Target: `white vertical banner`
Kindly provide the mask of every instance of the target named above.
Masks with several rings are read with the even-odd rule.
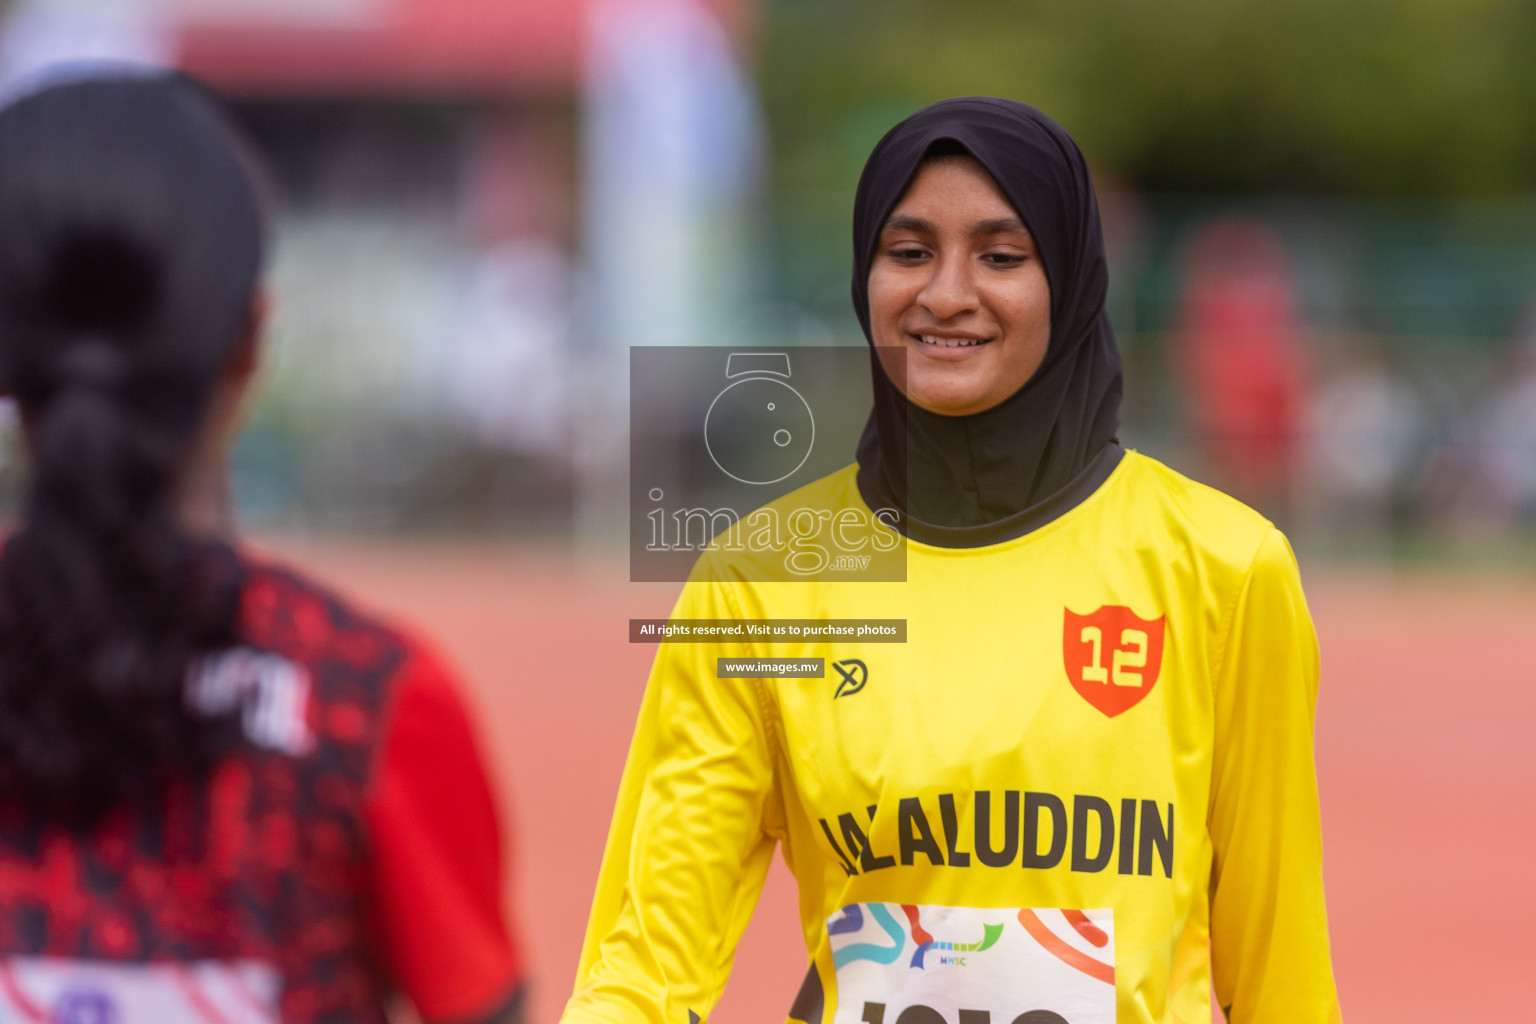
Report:
[[[595,331],[603,343],[625,345],[731,343],[711,336],[734,318],[743,288],[740,228],[756,196],[762,153],[760,122],[753,88],[744,75],[725,29],[699,0],[594,0],[589,14],[584,121],[584,255],[594,292]]]
[[[623,538],[627,409],[627,353],[630,346],[730,344],[729,326],[739,321],[750,285],[744,234],[757,199],[763,152],[761,122],[754,90],[722,25],[701,0],[592,0],[588,16],[584,76],[582,195],[583,281],[578,332],[585,357],[576,416],[577,463],[582,482],[578,510],[578,542],[603,543]]]
[[[168,66],[176,60],[177,36],[174,19],[167,13],[165,4],[154,0],[17,0],[0,23],[0,101],[55,79],[85,73],[97,66],[126,64]]]

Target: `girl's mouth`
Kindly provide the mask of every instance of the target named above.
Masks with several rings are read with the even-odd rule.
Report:
[[[921,344],[934,347],[947,348],[960,348],[977,347],[989,343],[991,339],[961,338],[947,338],[930,335],[915,334],[911,335]]]

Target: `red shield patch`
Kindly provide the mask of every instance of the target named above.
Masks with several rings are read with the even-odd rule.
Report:
[[[1164,644],[1165,615],[1153,620],[1141,619],[1125,606],[1104,606],[1089,615],[1080,615],[1067,608],[1064,612],[1063,653],[1066,672],[1072,685],[1085,700],[1108,717],[1115,717],[1139,703],[1152,689],[1160,674]]]

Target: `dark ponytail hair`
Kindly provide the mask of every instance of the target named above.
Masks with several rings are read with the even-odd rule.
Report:
[[[240,740],[232,717],[209,719],[187,711],[185,677],[196,655],[232,642],[239,583],[238,562],[222,541],[191,536],[178,525],[173,507],[176,484],[204,421],[213,387],[248,325],[263,253],[264,219],[251,158],[210,94],[184,75],[126,73],[51,86],[0,109],[0,382],[21,407],[32,464],[19,527],[0,553],[0,799],[67,822],[90,821],[123,802],[154,798],[173,779],[196,777]]]

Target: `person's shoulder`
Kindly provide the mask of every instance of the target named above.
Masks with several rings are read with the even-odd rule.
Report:
[[[343,669],[348,676],[391,677],[413,662],[437,660],[432,648],[410,628],[386,615],[365,607],[301,569],[274,557],[242,551],[240,556],[246,574],[241,588],[238,632],[243,643],[334,674]]]
[[[1245,566],[1251,562],[1267,539],[1278,532],[1272,522],[1258,512],[1232,496],[1180,473],[1156,459],[1133,450],[1128,450],[1122,468],[1126,489],[1138,519],[1167,533],[1175,543],[1198,548],[1234,565]]]
[[[763,505],[760,510],[774,509],[781,515],[788,515],[802,509],[837,511],[849,508],[866,508],[857,486],[858,463],[851,463],[843,467],[787,493]]]
[[[784,494],[736,518],[731,527],[717,535],[702,552],[690,577],[690,582],[771,581],[796,578],[787,561],[798,552],[812,547],[835,530],[885,529],[861,497],[857,483],[857,464],[850,464]],[[847,522],[849,516],[858,518],[858,523]]]

